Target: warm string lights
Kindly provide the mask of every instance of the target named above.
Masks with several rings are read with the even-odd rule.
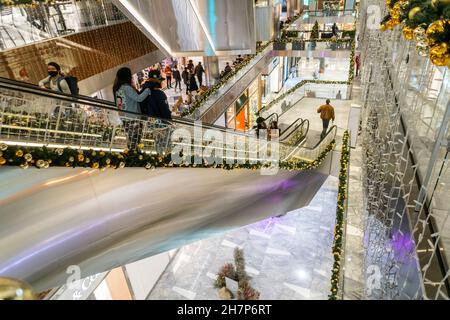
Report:
[[[398,25],[402,24],[402,30],[404,38],[408,40],[416,40],[416,52],[421,56],[428,56],[434,65],[450,67],[450,0],[387,0],[386,5],[389,10],[389,14],[381,21],[381,31],[392,30]]]
[[[341,265],[343,253],[343,235],[344,227],[345,211],[347,192],[348,169],[350,153],[349,144],[349,132],[345,130],[342,141],[342,148],[340,162],[339,185],[338,190],[336,216],[336,222],[334,230],[334,241],[332,249],[332,253],[334,260],[331,279],[331,286],[329,298],[331,300],[336,300],[338,296],[341,269]]]
[[[174,163],[171,159],[171,154],[161,155],[148,154],[143,150],[144,145],[140,144],[135,151],[125,150],[122,152],[116,152],[63,148],[32,147],[12,146],[2,143],[0,145],[0,167],[4,165],[17,166],[26,169],[32,166],[42,169],[50,167],[80,167],[96,169],[103,169],[110,168],[117,169],[127,167],[143,167],[147,169],[154,169],[158,167],[181,167],[218,168],[226,170],[241,169],[246,169],[255,170],[263,168],[270,168],[273,163],[263,162],[250,162],[230,164],[224,163],[209,163],[204,158],[201,164],[192,163],[187,158],[185,163],[179,164]],[[318,167],[328,154],[334,147],[335,141],[333,140],[319,156],[314,161],[298,160],[279,161],[278,165],[280,169],[294,171],[310,170]]]

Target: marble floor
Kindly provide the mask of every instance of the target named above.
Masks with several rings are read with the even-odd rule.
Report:
[[[335,218],[338,179],[330,175],[308,207],[293,211],[281,217],[267,219],[227,233],[222,236],[196,242],[181,248],[166,269],[149,295],[147,299],[219,299],[217,291],[213,285],[216,274],[222,265],[228,262],[233,262],[233,251],[235,247],[243,248],[246,261],[246,271],[252,277],[251,282],[252,286],[261,293],[260,299],[326,299],[329,292],[331,271],[333,261],[331,251]]]

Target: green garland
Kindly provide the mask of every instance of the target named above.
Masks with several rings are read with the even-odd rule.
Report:
[[[294,86],[284,93],[270,102],[264,107],[264,111],[265,111],[269,110],[272,106],[276,104],[282,100],[288,95],[292,93],[308,83],[319,84],[345,84],[349,85],[353,82],[347,81],[339,81],[319,80],[302,80]]]
[[[125,150],[122,152],[116,152],[74,149],[70,148],[62,148],[32,147],[10,146],[0,143],[0,167],[4,165],[15,166],[19,166],[25,169],[31,166],[34,166],[41,169],[51,167],[80,167],[97,169],[133,167],[143,167],[147,169],[153,169],[159,167],[187,167],[220,168],[225,170],[242,169],[249,169],[254,170],[270,167],[270,164],[261,162],[253,163],[247,161],[243,164],[208,164],[206,160],[202,160],[202,164],[174,164],[171,159],[171,155],[154,155],[148,154],[143,151],[143,145],[139,145],[137,149],[133,151]],[[280,161],[279,168],[284,170],[297,171],[308,170],[317,168],[330,151],[334,148],[335,141],[333,140],[315,161]]]
[[[337,201],[336,218],[336,222],[334,230],[334,241],[332,249],[332,254],[334,258],[331,280],[331,289],[330,291],[329,300],[336,300],[338,296],[339,285],[341,269],[341,265],[343,252],[343,237],[345,213],[345,203],[347,195],[347,189],[348,169],[350,153],[349,144],[349,135],[348,131],[345,131],[343,136],[341,157],[340,162],[340,166],[339,183]]]
[[[243,68],[248,65],[255,56],[267,48],[273,41],[269,41],[269,42],[259,48],[258,49],[255,55],[251,55],[245,59],[235,67],[233,71],[230,72],[219,80],[215,85],[211,87],[204,93],[202,95],[196,96],[195,100],[190,107],[182,112],[181,115],[183,117],[189,115],[193,113],[202,106],[209,97],[214,94],[223,86],[227,83],[227,81]]]
[[[236,67],[233,71],[229,73],[213,86],[200,96],[197,96],[195,100],[190,107],[182,112],[181,115],[182,117],[187,116],[193,113],[202,106],[209,97],[214,94],[232,77],[240,70],[244,67],[248,65],[253,58],[258,54],[264,50],[270,45],[276,43],[287,43],[296,42],[300,40],[296,38],[281,37],[281,39],[277,39],[269,41],[264,45],[257,49],[257,53],[248,57]],[[343,84],[352,84],[354,75],[354,67],[355,45],[355,39],[335,39],[335,43],[352,41],[352,47],[350,59],[350,64],[349,77],[347,81],[341,81],[311,82],[315,80],[306,80],[312,83]],[[306,41],[321,42],[329,42],[329,39],[318,39],[314,40],[308,40]],[[356,23],[355,26],[356,29]]]

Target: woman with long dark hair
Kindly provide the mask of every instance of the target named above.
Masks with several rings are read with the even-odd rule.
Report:
[[[136,113],[141,113],[139,103],[145,100],[151,93],[149,89],[144,90],[139,94],[132,84],[132,74],[130,68],[124,67],[117,71],[116,78],[113,87],[114,98],[116,104],[119,109]]]
[[[131,70],[125,67],[117,70],[116,78],[113,86],[113,90],[115,102],[118,109],[135,113],[141,114],[139,103],[145,100],[151,93],[148,88],[144,90],[139,94],[132,84],[132,77]],[[140,143],[142,132],[142,124],[140,118],[133,119],[134,116],[130,114],[125,114],[123,120],[123,124],[128,136],[128,148],[132,150]]]

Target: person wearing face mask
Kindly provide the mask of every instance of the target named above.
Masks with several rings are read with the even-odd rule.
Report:
[[[47,89],[68,94],[72,94],[70,87],[61,71],[61,67],[56,62],[51,62],[47,64],[48,76],[40,81],[39,82],[39,86]]]

